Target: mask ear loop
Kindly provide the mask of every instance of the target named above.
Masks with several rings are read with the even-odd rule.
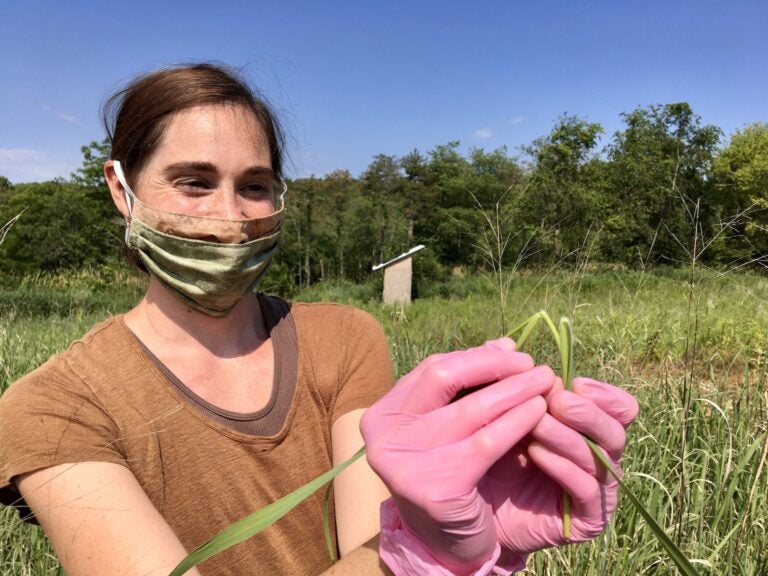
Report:
[[[129,186],[121,165],[120,161],[114,159],[113,163],[113,167],[116,176],[123,188],[124,195],[129,214],[126,218],[126,224],[124,241],[126,245],[129,245],[129,233],[134,201],[138,199],[135,194]]]
[[[282,191],[279,198],[280,202],[280,207],[278,211],[283,209],[284,208],[285,200],[284,198],[287,193],[287,184],[284,179],[283,181],[281,178],[280,183],[282,186]]]

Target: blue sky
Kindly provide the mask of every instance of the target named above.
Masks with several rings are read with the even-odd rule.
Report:
[[[290,176],[321,175],[343,167],[358,176],[378,153],[401,156],[416,148],[423,152],[450,141],[461,140],[461,149],[507,147],[510,154],[549,132],[559,116],[567,112],[604,125],[604,144],[621,125],[620,114],[645,105],[688,101],[704,122],[720,126],[727,135],[749,123],[768,120],[768,4],[765,0],[699,1],[462,1],[230,1],[48,2],[2,0],[0,12],[0,173],[14,182],[35,181],[68,175],[81,164],[80,146],[103,137],[98,108],[108,95],[136,74],[164,65],[191,60],[216,60],[240,67],[277,107],[289,133]]]

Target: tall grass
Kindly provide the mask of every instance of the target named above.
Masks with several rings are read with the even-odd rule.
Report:
[[[585,264],[577,272],[559,269],[546,274],[518,273],[508,292],[505,314],[513,326],[543,307],[553,316],[572,316],[576,335],[576,373],[590,375],[623,386],[636,395],[642,407],[639,419],[631,429],[623,464],[626,482],[680,545],[702,574],[768,575],[768,501],[768,387],[766,383],[768,335],[763,319],[768,318],[768,279],[753,273],[720,274],[703,270],[697,278],[696,347],[691,346],[688,271],[664,268],[651,273],[591,269]],[[74,274],[69,276],[29,278],[0,283],[0,391],[106,316],[126,309],[141,295],[141,281],[131,276],[104,277]],[[369,290],[359,288],[353,299],[345,289],[323,284],[301,294],[303,300],[338,296],[377,315],[385,327],[397,372],[401,375],[430,353],[474,345],[498,335],[498,296],[481,279],[469,277],[434,287],[435,297],[415,301],[407,308],[381,306]],[[676,573],[633,508],[622,502],[605,534],[591,543],[534,553],[525,572],[536,576],[658,574]],[[0,574],[10,576],[55,573],[57,564],[38,529],[21,526],[13,509],[0,509]],[[557,348],[545,338],[537,338],[528,349],[536,358],[558,364]],[[682,475],[686,496],[680,499]]]
[[[691,313],[690,271],[663,268],[654,274],[622,271],[579,272],[578,276],[558,270],[544,278],[535,275],[519,277],[509,299],[507,315],[521,322],[538,308],[546,308],[553,315],[573,315],[577,338],[576,373],[592,375],[628,388],[641,402],[640,418],[631,430],[623,466],[629,486],[702,574],[768,575],[768,553],[765,548],[768,525],[768,482],[765,467],[768,450],[768,387],[765,382],[768,329],[760,319],[768,318],[768,280],[757,274],[722,274],[704,270],[697,271],[696,309]],[[592,543],[541,552],[533,555],[526,572],[537,576],[572,575],[677,574],[636,510],[623,502],[605,535]],[[418,301],[406,310],[390,309],[390,317],[382,317],[389,334],[398,371],[405,372],[425,354],[473,344],[496,335],[497,323],[487,315],[492,308],[492,295],[475,294],[471,299]],[[542,338],[533,356],[558,364],[555,346]],[[534,301],[528,297],[532,289],[540,295]]]

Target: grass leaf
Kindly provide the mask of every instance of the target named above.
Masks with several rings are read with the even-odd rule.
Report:
[[[593,441],[586,437],[583,437],[592,451],[601,463],[616,480],[624,493],[643,517],[647,524],[669,556],[684,576],[699,576],[698,573],[687,558],[674,543],[632,492],[624,483],[602,451]]]
[[[566,316],[560,319],[558,330],[559,336],[558,343],[561,359],[561,376],[565,390],[572,390],[572,380],[574,375],[573,330],[571,322]]]
[[[349,459],[294,491],[241,520],[229,526],[193,551],[171,572],[170,576],[181,576],[187,571],[207,559],[257,534],[285,515],[309,496],[331,480],[365,453],[364,446]]]
[[[332,563],[335,563],[337,559],[336,557],[335,548],[332,538],[330,527],[330,497],[333,485],[329,483],[324,493],[323,506],[323,528],[326,545],[329,556]]]
[[[517,349],[521,351],[528,338],[531,333],[542,319],[541,313],[536,313],[523,323],[512,330],[509,334],[515,334],[520,331],[520,335],[515,340]]]

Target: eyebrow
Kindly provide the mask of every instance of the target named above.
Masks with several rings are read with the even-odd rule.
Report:
[[[215,165],[209,162],[195,161],[189,162],[179,162],[171,164],[165,167],[163,171],[167,173],[183,171],[206,172],[216,172],[218,171]],[[260,175],[267,174],[271,176],[274,174],[272,168],[256,165],[248,168],[245,172],[245,174],[254,175]]]

